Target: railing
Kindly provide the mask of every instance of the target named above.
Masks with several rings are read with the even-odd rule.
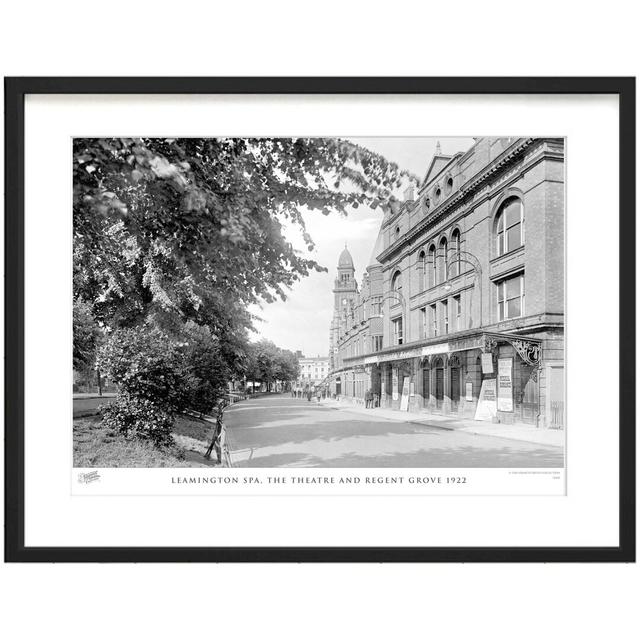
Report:
[[[247,400],[247,394],[243,392],[231,392],[223,395],[224,398],[231,404],[233,404],[242,400]]]

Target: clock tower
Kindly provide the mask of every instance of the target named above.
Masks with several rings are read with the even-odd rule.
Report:
[[[355,277],[355,269],[352,257],[346,246],[339,257],[337,271],[337,276],[335,280],[333,292],[334,294],[334,310],[341,314],[348,304],[343,301],[354,301],[358,293],[358,289]]]
[[[358,287],[355,278],[355,269],[352,257],[346,246],[338,258],[337,276],[334,283],[334,311],[330,331],[330,354],[329,369],[332,371],[340,367],[340,363],[337,358],[339,340],[347,325],[347,319],[357,301]]]

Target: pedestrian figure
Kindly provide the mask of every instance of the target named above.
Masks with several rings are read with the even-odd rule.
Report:
[[[317,400],[318,403],[320,403],[321,397],[321,390],[318,388],[316,392]]]
[[[223,419],[224,411],[227,405],[226,399],[219,399],[217,407],[216,421],[211,442],[205,454],[205,459],[211,459],[211,453],[215,447],[218,465],[222,463],[222,452],[224,437],[224,424]]]
[[[312,393],[310,389],[307,392],[307,398],[309,402],[311,401]]]

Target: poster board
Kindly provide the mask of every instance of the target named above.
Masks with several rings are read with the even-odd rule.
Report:
[[[513,375],[512,377],[513,362],[513,358],[500,358],[498,361],[498,372],[497,407],[499,411],[510,412],[514,411],[513,400]]]
[[[480,421],[492,421],[493,418],[497,416],[496,385],[496,378],[483,380],[480,392],[480,395],[474,419]]]
[[[402,411],[407,411],[409,403],[409,387],[410,385],[409,378],[408,376],[404,378],[401,398],[400,409]]]
[[[392,374],[392,397],[394,401],[398,399],[399,395],[398,390],[398,373],[397,369],[393,369]]]
[[[473,383],[471,382],[466,382],[465,385],[465,397],[466,401],[470,402],[473,401]]]
[[[481,353],[482,374],[493,374],[494,370],[493,369],[493,358],[491,353]]]

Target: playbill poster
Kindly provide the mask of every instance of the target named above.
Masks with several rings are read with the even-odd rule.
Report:
[[[481,137],[306,137],[73,138],[73,493],[79,495],[369,495],[564,495],[565,491],[565,142],[563,138]]]

